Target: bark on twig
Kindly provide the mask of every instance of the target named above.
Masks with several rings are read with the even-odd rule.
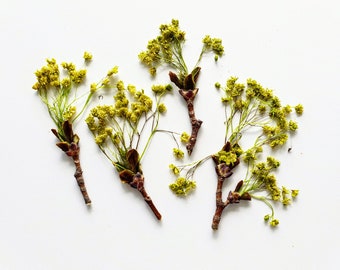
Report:
[[[178,76],[174,73],[170,71],[169,74],[170,80],[180,89],[179,92],[184,99],[187,104],[187,108],[191,124],[192,131],[190,136],[189,141],[186,146],[188,153],[190,156],[196,143],[197,139],[198,132],[203,122],[196,118],[195,114],[194,105],[194,100],[198,92],[198,88],[195,87],[200,73],[201,67],[196,67],[193,71],[184,78],[184,80],[180,80]]]
[[[189,155],[191,155],[191,154],[196,143],[197,139],[198,132],[203,122],[203,121],[200,120],[196,118],[195,114],[194,105],[194,100],[198,91],[197,87],[196,89],[192,90],[186,90],[180,89],[179,92],[182,97],[183,97],[187,104],[188,113],[190,120],[191,124],[191,128],[192,128],[190,137],[188,143],[186,144],[186,148]]]
[[[79,145],[74,143],[71,143],[71,148],[70,146],[72,152],[71,156],[75,166],[76,170],[74,176],[76,179],[77,183],[79,187],[83,197],[86,205],[90,205],[91,203],[85,184],[84,180],[83,173],[80,162],[79,154],[80,150]]]
[[[126,156],[127,164],[128,164],[127,168],[121,171],[120,170],[119,176],[121,181],[128,184],[133,188],[137,189],[141,194],[148,205],[158,220],[161,220],[162,216],[161,215],[154,204],[151,198],[147,193],[144,186],[144,177],[141,168],[139,160],[139,154],[136,149],[131,149],[127,152]]]
[[[90,205],[91,203],[85,184],[79,156],[80,152],[79,141],[79,137],[73,133],[72,124],[68,121],[63,122],[63,128],[65,139],[54,129],[51,130],[56,137],[61,141],[56,144],[67,156],[72,158],[76,170],[74,175],[83,197],[86,205]]]
[[[223,211],[229,204],[238,203],[242,200],[251,200],[249,193],[244,193],[242,196],[238,193],[241,187],[242,187],[243,181],[239,181],[234,191],[229,191],[226,201],[223,201],[222,196],[222,190],[224,182],[229,177],[233,174],[232,169],[236,167],[239,163],[239,159],[231,165],[227,165],[227,164],[223,162],[219,162],[217,158],[213,156],[213,159],[216,165],[215,170],[218,178],[216,192],[216,208],[215,213],[213,217],[212,224],[212,229],[217,230],[220,222]],[[228,141],[225,146],[221,149],[227,152],[231,150],[231,146]]]
[[[144,187],[144,176],[138,172],[133,177],[133,181],[130,183],[129,183],[131,187],[135,188],[140,192],[143,197],[145,201],[153,212],[154,214],[158,220],[161,220],[162,216],[161,215],[157,209],[149,195],[147,193]]]

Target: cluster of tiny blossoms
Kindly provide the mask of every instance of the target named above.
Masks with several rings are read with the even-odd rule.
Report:
[[[258,128],[262,130],[261,134],[257,139],[254,147],[247,151],[246,159],[254,159],[257,152],[261,152],[262,145],[267,144],[274,148],[277,146],[284,145],[287,141],[289,132],[295,132],[298,127],[297,123],[289,118],[293,108],[299,116],[303,113],[303,108],[301,104],[294,106],[288,105],[282,106],[279,98],[273,94],[272,90],[263,87],[253,79],[248,79],[246,85],[237,83],[237,77],[230,77],[223,88],[219,82],[214,85],[219,89],[223,89],[224,96],[222,98],[222,102],[225,104],[227,112],[226,133],[226,138],[232,145],[236,145],[241,138],[243,132],[249,128]]]
[[[278,186],[276,178],[272,171],[280,166],[280,162],[273,157],[267,157],[266,162],[259,162],[258,160],[263,151],[263,146],[268,144],[271,148],[275,148],[284,145],[287,141],[289,134],[296,131],[298,127],[297,122],[289,118],[294,108],[297,115],[303,114],[303,106],[299,104],[295,106],[288,105],[282,106],[279,98],[273,94],[272,90],[263,87],[253,79],[248,79],[246,85],[238,83],[236,77],[230,77],[223,88],[219,82],[215,84],[216,88],[223,90],[223,94],[222,101],[226,108],[226,136],[225,140],[231,143],[232,149],[228,152],[220,151],[217,155],[220,162],[233,165],[239,158],[247,164],[250,172],[244,181],[242,186],[239,191],[241,197],[245,193],[249,194],[254,198],[261,200],[271,208],[272,213],[265,216],[265,220],[270,222],[273,227],[279,224],[278,220],[274,218],[274,212],[273,207],[270,201],[281,201],[283,205],[287,205],[291,203],[293,198],[297,196],[298,191]],[[243,138],[249,129],[256,130],[260,133],[254,141],[254,144],[245,151],[241,147]],[[259,196],[255,193],[264,191],[268,192],[268,196]]]
[[[59,65],[55,58],[45,60],[47,64],[35,72],[37,82],[31,87],[37,91],[41,99],[46,105],[50,115],[57,127],[57,131],[61,140],[67,140],[63,128],[63,123],[67,121],[71,123],[75,121],[84,110],[88,104],[93,94],[92,91],[88,93],[87,98],[77,115],[77,109],[75,105],[79,98],[77,91],[78,86],[85,81],[87,71],[84,69],[77,69],[75,64],[71,62],[63,62]],[[85,52],[83,57],[85,62],[91,61],[92,57],[91,53]],[[65,75],[61,74],[63,69]]]
[[[173,19],[170,24],[163,24],[159,27],[160,35],[148,42],[147,50],[140,53],[138,56],[141,62],[148,67],[151,75],[155,75],[158,67],[163,64],[166,64],[175,69],[178,74],[180,79],[184,79],[189,74],[187,66],[183,57],[182,51],[185,40],[185,32],[180,29],[178,20]],[[202,41],[203,44],[201,52],[197,62],[193,70],[197,67],[203,55],[211,51],[215,53],[215,60],[224,53],[224,48],[222,44],[222,40],[217,38],[212,38],[207,34]]]
[[[138,56],[142,63],[146,65],[149,69],[150,75],[155,75],[157,67],[162,64],[165,63],[187,73],[186,67],[182,57],[182,45],[185,40],[185,32],[179,29],[179,21],[173,19],[171,23],[167,25],[163,23],[159,28],[161,34],[154,39],[149,41],[147,46],[147,50],[142,52]]]
[[[209,155],[208,157],[190,164],[178,165],[172,164],[168,165],[171,172],[176,178],[174,182],[169,185],[169,187],[174,194],[181,196],[187,195],[193,191],[196,187],[196,182],[192,179],[196,169],[203,163],[211,157]],[[184,152],[178,148],[173,148],[173,153],[176,159],[183,159],[184,155]],[[180,139],[181,143],[186,144],[191,136],[187,133],[183,131],[180,135]],[[181,171],[186,171],[185,177],[181,176]],[[186,169],[189,167],[191,167],[187,170]]]
[[[159,115],[166,111],[166,107],[161,101],[163,96],[173,88],[169,85],[154,85],[151,89],[154,95],[157,107],[153,110],[153,101],[151,97],[145,94],[144,90],[139,90],[133,85],[125,85],[123,81],[119,80],[116,84],[111,85],[116,91],[114,98],[114,103],[110,105],[99,105],[92,109],[86,120],[88,127],[94,135],[95,141],[100,148],[113,163],[121,167],[128,167],[126,157],[127,150],[138,148],[142,133],[146,131],[145,127],[147,122],[151,120],[152,124],[150,129],[148,142],[145,146],[140,157],[141,158],[151,138],[157,130]]]

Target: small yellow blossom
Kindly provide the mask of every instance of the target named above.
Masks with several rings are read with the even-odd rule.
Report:
[[[157,109],[159,112],[160,113],[164,113],[168,110],[167,109],[164,103],[160,103],[162,104],[159,104]]]
[[[270,221],[270,225],[274,227],[278,225],[279,225],[279,220],[275,219],[274,219]]]
[[[219,89],[221,88],[221,84],[218,82],[216,82],[215,85],[216,88]]]
[[[188,143],[190,138],[190,135],[185,132],[183,132],[180,137],[181,142],[186,143]]]
[[[194,189],[196,188],[196,182],[191,180],[189,180],[183,177],[178,177],[175,182],[169,185],[169,187],[176,195],[183,196],[187,195],[190,192]]]
[[[108,71],[107,76],[109,76],[109,77],[113,75],[118,73],[118,66],[114,66],[113,68]]]
[[[178,159],[182,159],[184,156],[184,152],[181,150],[177,148],[173,148],[173,152],[174,156]]]
[[[106,77],[102,80],[102,81],[101,85],[105,87],[109,87],[110,85],[110,78]]]
[[[170,164],[169,167],[175,175],[178,175],[180,172],[179,168],[174,165],[175,164]]]
[[[304,109],[303,105],[301,104],[299,104],[295,106],[295,110],[298,115],[301,115],[303,113]]]
[[[292,198],[294,198],[298,196],[299,192],[299,190],[291,190],[291,194]]]
[[[83,57],[85,61],[91,61],[93,56],[92,55],[92,54],[86,51],[85,51],[83,55]]]
[[[96,92],[98,88],[97,87],[97,83],[92,83],[90,86],[90,92],[92,93]]]
[[[135,95],[137,91],[136,86],[130,84],[127,86],[127,90],[131,93],[129,94]]]

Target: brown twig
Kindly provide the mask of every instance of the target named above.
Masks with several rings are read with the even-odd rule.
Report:
[[[170,71],[169,74],[170,79],[179,89],[179,93],[184,99],[187,104],[187,109],[191,124],[192,129],[191,134],[189,141],[186,146],[188,153],[190,156],[196,143],[197,139],[198,132],[203,122],[196,118],[195,114],[194,105],[194,101],[196,96],[198,92],[198,88],[195,87],[200,73],[200,67],[196,67],[195,69],[182,80],[174,73]]]
[[[155,206],[149,195],[147,193],[144,187],[144,177],[141,173],[137,172],[133,177],[133,181],[129,183],[131,187],[135,188],[140,192],[143,197],[145,201],[149,206],[155,215],[158,220],[161,220],[162,216],[161,215]]]
[[[122,182],[129,184],[131,187],[136,189],[140,192],[143,197],[145,201],[153,212],[157,219],[161,220],[162,217],[151,199],[151,198],[147,193],[144,186],[144,177],[141,168],[139,160],[139,154],[136,149],[131,149],[127,152],[126,156],[126,160],[128,165],[128,168],[121,171],[120,170],[119,176]]]
[[[190,90],[186,90],[180,89],[179,92],[182,97],[183,97],[187,104],[188,112],[191,124],[192,129],[190,137],[188,142],[186,145],[187,151],[190,156],[196,143],[197,139],[198,132],[203,122],[203,121],[200,120],[196,118],[195,114],[194,105],[194,100],[198,91],[198,89]]]
[[[72,124],[68,121],[63,122],[63,130],[64,132],[63,136],[54,129],[52,129],[53,134],[61,141],[56,144],[67,156],[72,158],[74,164],[76,169],[74,176],[80,189],[86,205],[90,205],[91,203],[85,184],[79,156],[80,152],[79,141],[79,137],[73,133]]]
[[[83,197],[86,205],[90,205],[91,203],[85,184],[83,174],[81,167],[79,155],[80,151],[79,144],[71,143],[70,148],[70,149],[66,154],[71,157],[74,163],[76,170],[74,176],[76,179],[77,183],[79,187]]]
[[[220,162],[214,155],[213,159],[216,165],[215,170],[218,178],[216,192],[216,208],[215,213],[213,217],[212,224],[212,229],[217,230],[220,222],[222,213],[225,208],[230,204],[238,203],[242,200],[251,200],[250,194],[246,193],[241,195],[238,193],[243,184],[243,180],[239,181],[234,191],[229,191],[226,201],[223,201],[222,196],[222,190],[224,182],[229,177],[233,174],[232,169],[236,167],[239,163],[239,160],[238,160],[232,164],[228,165],[224,162]],[[231,146],[228,141],[225,146],[221,149],[227,152],[231,150]]]

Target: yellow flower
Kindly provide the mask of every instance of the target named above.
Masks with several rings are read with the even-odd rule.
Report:
[[[83,55],[83,57],[85,61],[91,61],[93,56],[92,55],[92,54],[86,51],[85,51]]]
[[[303,113],[304,109],[302,104],[299,104],[295,106],[295,110],[298,115],[301,115]]]
[[[190,135],[185,132],[183,132],[180,137],[181,141],[181,142],[186,143],[189,141],[190,137]]]
[[[97,91],[97,84],[96,83],[92,83],[90,86],[90,92],[93,93]]]
[[[183,177],[178,177],[175,182],[169,185],[169,187],[176,195],[183,196],[187,195],[190,192],[194,189],[196,188],[196,182],[185,178]]]
[[[178,166],[177,168],[174,164],[170,164],[169,167],[175,175],[177,175],[181,172],[180,171],[178,168]]]
[[[173,148],[173,152],[174,156],[178,159],[182,159],[184,156],[184,152],[181,150],[177,148]]]
[[[278,225],[279,224],[279,220],[275,219],[274,219],[270,221],[270,225],[274,227]]]
[[[160,103],[162,104],[159,104],[157,110],[158,108],[159,113],[164,113],[168,110],[167,109],[164,103]]]
[[[108,71],[107,76],[111,76],[118,73],[118,66],[114,66],[113,68]]]
[[[294,198],[298,196],[299,192],[299,190],[291,190],[291,194],[292,198]]]

